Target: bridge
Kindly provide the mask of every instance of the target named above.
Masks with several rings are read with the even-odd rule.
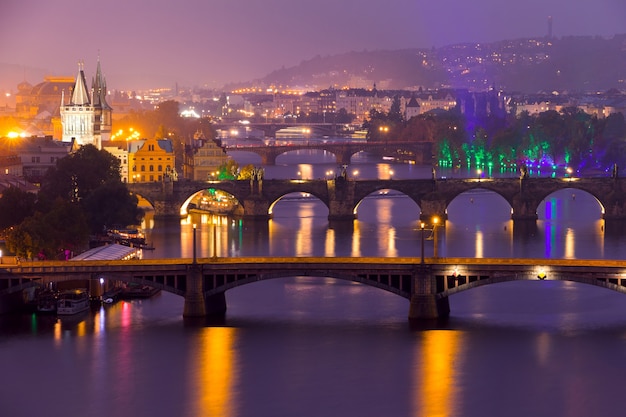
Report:
[[[283,121],[279,123],[275,122],[251,122],[243,124],[238,120],[229,122],[225,121],[212,124],[215,129],[221,129],[225,130],[245,127],[263,131],[265,137],[276,137],[276,133],[280,130],[293,127],[301,127],[303,130],[311,132],[308,135],[310,135],[314,132],[321,137],[325,135],[331,136],[337,136],[343,133],[345,126],[344,124],[330,123],[299,123],[294,121],[290,123]],[[307,133],[302,135],[307,137]]]
[[[351,158],[354,154],[361,152],[367,152],[399,157],[406,161],[411,161],[419,165],[430,165],[432,162],[432,142],[362,142],[343,142],[339,143],[335,142],[308,142],[301,144],[278,145],[262,146],[226,146],[224,149],[234,151],[243,151],[255,153],[261,157],[261,164],[265,166],[274,165],[278,156],[287,152],[305,149],[310,150],[321,150],[334,154],[338,165],[346,165],[350,164]]]
[[[359,283],[387,291],[409,300],[409,320],[431,319],[448,316],[450,311],[449,296],[464,291],[487,285],[520,280],[564,280],[597,286],[626,294],[626,261],[616,260],[515,259],[453,258],[352,258],[245,257],[239,258],[165,259],[155,260],[99,261],[32,261],[0,265],[0,296],[17,292],[32,286],[70,280],[86,280],[97,288],[101,279],[146,285],[184,297],[183,317],[201,317],[225,314],[227,307],[225,293],[232,288],[264,280],[297,276],[328,277]]]
[[[329,211],[328,220],[355,220],[359,204],[367,197],[385,189],[398,191],[412,199],[420,208],[420,220],[430,222],[436,217],[443,221],[447,219],[447,209],[450,203],[461,194],[471,190],[481,189],[498,193],[511,207],[511,220],[536,220],[538,207],[545,198],[558,190],[571,189],[585,192],[595,197],[601,207],[603,218],[607,220],[626,220],[626,179],[609,177],[579,178],[500,178],[377,180],[357,180],[341,176],[328,180],[269,180],[265,179],[220,181],[184,181],[128,184],[129,191],[141,196],[151,203],[155,211],[155,217],[180,217],[190,199],[199,192],[211,188],[231,194],[240,202],[237,213],[245,219],[267,219],[271,217],[273,205],[285,195],[293,193],[306,193],[317,198],[325,204]]]

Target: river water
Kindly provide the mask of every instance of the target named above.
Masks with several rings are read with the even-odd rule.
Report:
[[[620,398],[626,376],[626,298],[621,294],[589,285],[554,281],[511,282],[477,288],[450,297],[450,319],[415,328],[408,324],[408,300],[375,288],[322,277],[293,277],[250,284],[226,292],[228,310],[224,323],[199,325],[182,320],[183,298],[170,294],[97,308],[82,316],[62,319],[31,314],[13,314],[0,317],[0,416],[104,416],[199,417],[440,416],[518,416],[621,417],[624,413]],[[145,258],[192,257],[192,224],[198,224],[197,256],[420,256],[419,206],[391,190],[368,197],[359,207],[357,221],[329,224],[325,205],[310,196],[292,195],[276,204],[272,221],[244,222],[226,218],[199,215],[180,221],[145,220],[148,240],[157,248],[144,254]],[[603,223],[597,201],[583,192],[568,190],[550,196],[541,204],[535,227],[512,224],[509,204],[493,193],[477,191],[459,196],[449,207],[447,224],[425,240],[427,256],[524,257],[624,259],[626,245],[623,230]],[[329,154],[299,151],[278,158],[276,167],[266,167],[266,178],[321,178],[337,168]],[[348,169],[360,178],[430,178],[430,167],[397,165],[358,154]],[[255,155],[233,153],[241,163],[261,163]],[[437,176],[466,176],[470,172],[438,172]]]

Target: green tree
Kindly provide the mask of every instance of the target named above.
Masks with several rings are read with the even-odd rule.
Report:
[[[34,214],[35,210],[35,206],[37,198],[35,194],[25,191],[13,186],[11,186],[3,192],[0,201],[0,230],[2,230],[20,223],[26,218]]]
[[[43,179],[39,196],[46,204],[58,198],[71,201],[79,201],[87,197],[97,188],[110,181],[120,181],[120,164],[118,159],[105,150],[98,150],[94,145],[86,145],[81,147],[75,152],[57,161],[56,167],[50,169]]]
[[[91,233],[97,233],[103,231],[108,227],[116,224],[127,225],[133,225],[139,223],[142,212],[137,206],[138,202],[137,197],[129,193],[125,185],[120,182],[108,182],[95,190],[86,198],[82,202],[82,206],[88,215],[87,219]]]

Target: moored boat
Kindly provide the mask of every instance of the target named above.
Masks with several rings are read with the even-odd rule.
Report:
[[[61,292],[58,297],[57,308],[57,315],[69,315],[76,314],[89,309],[90,305],[89,295],[85,289],[77,289],[75,290],[70,290]]]
[[[41,313],[53,313],[57,311],[57,307],[58,301],[56,292],[51,290],[44,290],[38,294],[37,299],[37,311]]]

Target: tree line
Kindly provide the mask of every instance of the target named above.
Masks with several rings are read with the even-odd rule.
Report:
[[[626,163],[626,122],[622,113],[614,113],[603,119],[574,107],[567,107],[558,112],[551,110],[532,115],[524,111],[518,116],[511,114],[500,116],[492,114],[480,116],[468,116],[457,109],[432,111],[404,120],[395,101],[388,113],[371,110],[369,119],[364,125],[368,132],[367,140],[392,142],[421,141],[433,142],[436,162],[441,166],[483,167],[488,166],[500,167],[512,164],[539,164],[570,167],[580,171],[591,169],[606,169],[616,164],[621,165]]]
[[[124,225],[137,224],[141,217],[141,211],[137,205],[137,198],[130,194],[120,177],[120,161],[106,150],[98,150],[94,145],[85,145],[67,156],[58,160],[55,166],[48,171],[43,179],[38,193],[34,194],[12,186],[4,191],[0,200],[0,229],[4,233],[8,250],[17,256],[26,258],[57,259],[67,250],[78,253],[88,248],[90,236],[105,233],[107,227],[115,225]]]

